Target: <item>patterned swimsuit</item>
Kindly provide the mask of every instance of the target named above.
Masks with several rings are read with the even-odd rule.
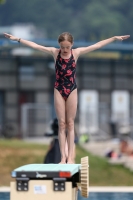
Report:
[[[77,88],[76,81],[75,82],[76,72],[76,65],[75,60],[71,51],[71,57],[69,59],[65,59],[61,58],[61,51],[59,51],[59,53],[57,57],[55,66],[56,74],[56,79],[54,87],[55,88],[58,90],[64,99],[66,101],[68,97],[73,90]]]

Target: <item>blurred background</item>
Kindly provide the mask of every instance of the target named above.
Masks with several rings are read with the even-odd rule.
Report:
[[[42,137],[48,130],[51,122],[55,117],[53,98],[53,89],[55,77],[54,64],[53,58],[45,53],[39,52],[17,43],[7,40],[3,35],[4,31],[20,38],[30,40],[42,45],[58,47],[57,39],[59,34],[66,31],[72,33],[75,39],[74,48],[82,46],[87,46],[104,39],[117,35],[131,34],[130,39],[120,42],[115,42],[103,48],[80,57],[77,66],[77,82],[79,95],[78,108],[75,124],[76,131],[78,135],[87,135],[90,141],[99,140],[107,140],[111,138],[117,138],[126,137],[133,138],[133,38],[132,34],[133,30],[132,22],[133,18],[133,2],[129,0],[123,0],[119,1],[115,0],[109,1],[104,0],[98,1],[86,0],[82,1],[78,0],[29,0],[17,1],[1,0],[0,3],[0,137],[11,138]]]
[[[102,194],[90,192],[91,199],[98,200],[110,199],[117,200],[133,199],[133,129],[133,28],[132,24],[133,20],[133,1],[129,0],[112,0],[110,1],[104,0],[24,0],[20,1],[16,0],[0,0],[0,186],[9,186],[11,180],[11,170],[30,163],[56,163],[61,159],[56,157],[59,152],[58,137],[53,125],[56,118],[53,99],[53,92],[55,77],[55,68],[53,58],[47,54],[40,52],[4,38],[3,32],[15,35],[17,37],[33,41],[41,45],[59,47],[57,40],[59,34],[66,31],[71,33],[74,37],[74,48],[91,45],[101,40],[118,35],[130,35],[130,39],[123,41],[116,41],[96,51],[84,55],[79,58],[77,65],[78,107],[75,123],[75,142],[74,157],[75,163],[80,163],[82,157],[89,156],[89,178],[90,186],[130,186],[131,193],[126,197],[123,188],[118,189],[123,193],[112,194],[112,198],[105,195],[105,198],[101,197]],[[0,194],[0,199],[9,200],[9,193],[7,199]],[[108,196],[112,193],[106,193]]]

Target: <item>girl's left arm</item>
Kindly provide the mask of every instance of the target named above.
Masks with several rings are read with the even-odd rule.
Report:
[[[75,53],[77,56],[78,57],[83,54],[86,54],[87,53],[103,47],[104,46],[109,44],[115,41],[115,40],[119,40],[121,41],[129,38],[131,36],[129,35],[126,35],[122,36],[115,36],[101,41],[96,43],[93,45],[91,45],[87,47],[83,47],[77,48],[75,49]]]

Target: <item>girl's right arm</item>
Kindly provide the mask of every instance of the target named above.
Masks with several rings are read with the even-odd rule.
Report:
[[[47,47],[40,45],[37,44],[31,41],[26,40],[19,38],[16,37],[10,34],[4,33],[4,36],[9,39],[15,41],[19,42],[25,45],[38,50],[48,53],[54,56],[55,58],[55,56],[57,49],[53,47]]]

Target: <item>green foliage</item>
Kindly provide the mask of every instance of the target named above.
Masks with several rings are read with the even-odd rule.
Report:
[[[120,0],[122,1],[114,0],[109,1],[103,0],[82,0],[84,1],[78,0],[61,0],[63,1],[57,0],[31,0],[27,1],[27,0],[20,1],[16,0],[6,1],[4,5],[0,7],[0,26],[9,25],[16,23],[32,23],[41,28],[45,30],[48,38],[56,39],[58,35],[62,32],[67,31],[71,32],[77,40],[98,40],[116,35],[131,34],[133,31],[132,21],[133,19],[133,1],[127,0]],[[130,40],[133,40],[132,36]]]
[[[6,1],[7,0],[0,0],[0,4],[4,4]]]

